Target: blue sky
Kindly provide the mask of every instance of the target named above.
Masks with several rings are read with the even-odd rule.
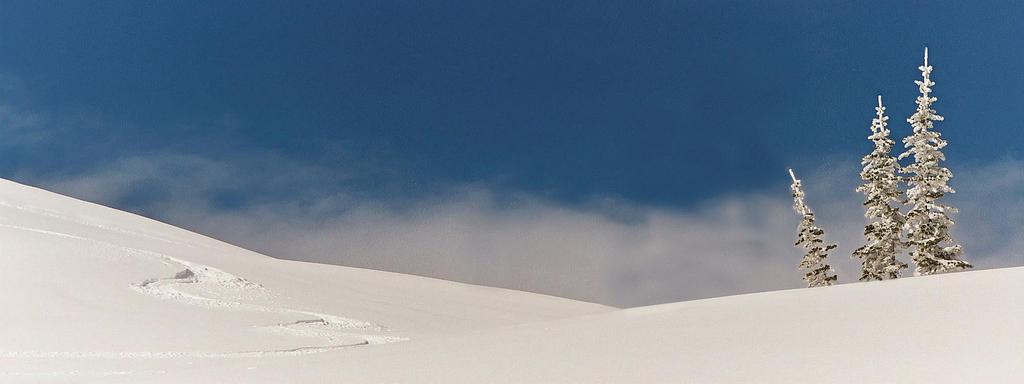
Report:
[[[895,136],[901,137],[911,130],[903,121],[913,110],[921,51],[930,46],[942,133],[949,141],[949,167],[986,169],[1021,158],[1023,110],[1017,105],[1024,95],[1023,52],[1015,48],[1024,33],[1024,6],[1013,2],[751,2],[468,1],[282,2],[71,2],[19,1],[0,4],[0,132],[5,132],[0,157],[0,175],[152,216],[270,252],[289,253],[221,228],[203,227],[210,217],[179,212],[181,206],[202,206],[207,215],[245,215],[282,202],[295,203],[293,215],[314,226],[367,206],[428,211],[485,190],[488,210],[571,209],[635,223],[637,208],[691,216],[728,198],[759,194],[788,196],[786,167],[824,174],[845,165],[843,176],[856,175],[856,161],[871,148],[866,138],[876,93],[885,95]],[[604,299],[618,303],[660,301],[689,295],[652,294],[642,299]],[[402,259],[386,265],[366,260],[359,265],[402,270]],[[168,183],[187,183],[188,192],[167,187]],[[1003,192],[1007,200],[1017,202],[1020,194]],[[488,284],[487,278],[458,277]]]

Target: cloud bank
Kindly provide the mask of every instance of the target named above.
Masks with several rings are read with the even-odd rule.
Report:
[[[396,202],[346,192],[346,178],[324,169],[290,162],[281,158],[254,156],[222,161],[195,155],[158,155],[124,158],[73,176],[41,177],[25,174],[18,178],[58,192],[130,210],[280,258],[371,268],[544,293],[626,307],[802,286],[796,265],[802,254],[792,244],[798,217],[791,211],[785,171],[780,169],[780,183],[764,190],[709,200],[685,209],[645,206],[598,196],[583,204],[564,204],[529,194],[495,190],[485,185],[458,185],[432,197]],[[953,235],[964,245],[969,259],[980,269],[1024,264],[1024,162],[1009,159],[957,169],[953,185],[960,191],[949,200],[962,211]],[[840,244],[831,261],[843,282],[856,281],[859,266],[848,256],[860,245],[863,220],[859,195],[853,192],[857,180],[855,163],[801,171],[814,210],[829,239]],[[239,202],[244,196],[263,196]]]
[[[164,152],[130,148],[131,140],[118,135],[119,127],[85,114],[48,115],[0,96],[0,131],[4,136],[5,168],[14,180],[162,220],[275,257],[386,270],[550,294],[625,307],[803,286],[796,266],[802,253],[792,245],[798,218],[791,210],[787,174],[780,168],[777,183],[758,190],[702,201],[685,208],[649,206],[598,195],[583,203],[565,203],[537,195],[481,183],[392,196],[368,195],[358,184],[397,177],[379,166],[350,163],[336,168],[297,162],[287,157],[236,147],[207,148],[204,154],[180,151],[180,146],[164,146]],[[956,176],[951,184],[959,191],[948,200],[961,210],[953,234],[966,250],[966,256],[978,269],[1024,265],[1024,161],[1008,158],[983,164],[949,163]],[[845,157],[796,167],[807,188],[808,200],[829,240],[840,243],[830,262],[838,270],[840,282],[853,282],[859,275],[859,267],[849,254],[862,243],[862,197],[854,192],[860,166]],[[27,88],[18,78],[0,74],[0,94],[24,95]],[[410,183],[397,182],[393,188],[409,188]],[[61,164],[46,161],[55,157],[66,159]]]

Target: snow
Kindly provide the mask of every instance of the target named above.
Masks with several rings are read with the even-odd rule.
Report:
[[[586,382],[591,383],[710,382],[721,383],[1024,382],[1024,268],[977,271],[727,297],[621,310],[548,296],[361,269],[278,260],[141,217],[0,180],[0,256],[4,273],[0,281],[0,382],[207,383],[397,382],[478,383]]]
[[[0,253],[4,274],[0,281],[0,323],[0,383],[23,377],[32,383],[41,378],[67,378],[73,382],[93,376],[104,382],[112,375],[139,380],[139,361],[162,361],[156,365],[187,363],[197,359],[214,360],[301,356],[348,348],[359,348],[481,329],[609,311],[614,308],[548,296],[377,271],[277,260],[152,220],[7,181],[0,181]]]

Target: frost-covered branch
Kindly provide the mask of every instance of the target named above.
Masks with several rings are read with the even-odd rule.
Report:
[[[897,173],[900,169],[897,159],[890,154],[895,143],[889,136],[890,132],[887,128],[887,119],[880,94],[875,116],[870,127],[872,134],[867,138],[874,143],[874,150],[863,158],[861,163],[863,167],[859,177],[865,182],[855,190],[867,196],[864,205],[866,209],[865,216],[872,221],[864,229],[866,244],[854,251],[853,256],[860,259],[862,266],[861,281],[893,279],[900,277],[902,270],[908,267],[897,259],[897,254],[903,246],[901,235],[904,219],[898,208],[902,194],[899,188],[900,178]]]
[[[824,231],[815,225],[814,213],[804,201],[805,194],[800,181],[790,168],[789,172],[793,182],[791,186],[794,202],[793,208],[802,218],[801,222],[798,227],[798,232],[795,246],[805,248],[807,251],[799,265],[799,268],[806,271],[803,279],[807,282],[808,287],[826,286],[831,285],[836,281],[836,277],[831,267],[825,262],[829,252],[837,246],[833,244],[825,244],[823,239]]]
[[[944,120],[931,106],[938,99],[930,95],[934,84],[930,77],[933,68],[928,63],[928,52],[926,47],[924,65],[918,67],[922,74],[922,80],[916,80],[921,95],[917,97],[917,111],[906,120],[913,126],[913,134],[903,139],[907,151],[900,155],[899,159],[913,157],[913,163],[903,169],[908,185],[906,200],[911,207],[905,218],[904,228],[907,232],[907,241],[912,259],[917,265],[914,275],[924,275],[954,271],[973,267],[961,258],[962,250],[950,237],[950,229],[954,223],[947,215],[957,210],[938,202],[945,194],[955,192],[948,184],[953,175],[950,170],[941,166],[940,162],[946,160],[941,150],[948,144],[934,129],[934,122]]]

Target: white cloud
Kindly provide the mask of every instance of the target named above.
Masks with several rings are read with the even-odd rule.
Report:
[[[270,157],[246,157],[223,161],[196,156],[166,155],[127,158],[73,177],[23,179],[63,193],[120,207],[135,205],[137,211],[277,257],[373,268],[546,293],[623,306],[629,306],[795,287],[802,285],[795,267],[801,252],[791,246],[797,217],[791,212],[784,171],[780,171],[780,183],[769,190],[706,201],[686,211],[644,206],[600,198],[588,204],[569,206],[526,194],[502,193],[483,186],[460,186],[438,196],[401,204],[348,194],[344,185],[347,179],[326,170]],[[950,200],[964,211],[955,232],[978,267],[1024,265],[1024,175],[1020,161],[1009,160],[958,170],[954,184],[961,192]],[[803,173],[810,201],[830,239],[841,243],[831,262],[839,269],[841,283],[853,281],[859,276],[856,263],[848,256],[861,240],[861,197],[853,192],[857,166],[833,166]],[[216,201],[224,190],[276,197],[259,199],[237,207],[225,208]],[[832,169],[851,170],[835,175]]]
[[[50,132],[42,128],[45,122],[43,117],[36,113],[19,108],[0,102],[0,137],[4,137],[0,143],[0,147],[7,148],[13,148],[19,146],[29,145],[42,142],[50,137]]]

